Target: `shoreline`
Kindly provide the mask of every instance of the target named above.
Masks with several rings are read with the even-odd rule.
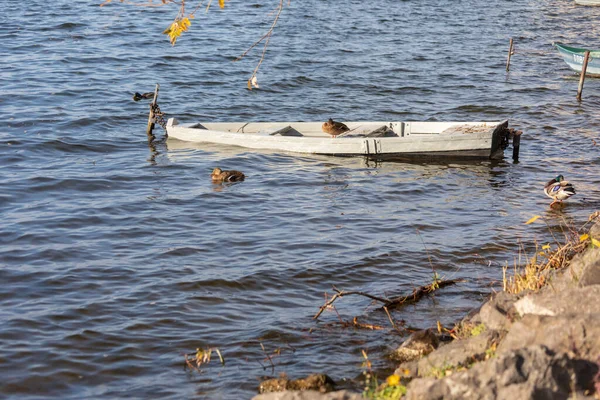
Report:
[[[398,362],[396,370],[385,382],[364,393],[353,393],[345,390],[325,393],[329,389],[321,387],[308,387],[313,390],[286,390],[256,395],[252,400],[300,400],[417,399],[474,399],[489,398],[600,399],[600,322],[600,266],[600,219],[597,211],[584,226],[591,225],[587,233],[580,234],[579,230],[568,229],[564,244],[546,245],[524,266],[515,269],[513,276],[508,277],[504,270],[504,290],[493,294],[478,308],[473,310],[451,329],[425,329],[411,334],[393,354]],[[450,342],[440,342],[440,336],[449,334],[454,338]]]

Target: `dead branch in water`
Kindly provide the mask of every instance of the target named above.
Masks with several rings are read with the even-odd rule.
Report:
[[[383,305],[389,309],[393,309],[403,305],[412,304],[417,302],[424,296],[430,294],[439,289],[444,287],[466,281],[463,279],[451,279],[449,280],[437,280],[430,284],[422,286],[416,289],[414,289],[412,293],[406,296],[402,296],[393,298],[388,301],[389,302]]]
[[[387,299],[372,295],[368,293],[359,291],[347,291],[339,290],[334,285],[333,289],[336,293],[325,304],[321,306],[319,310],[313,319],[318,319],[320,315],[338,299],[345,296],[353,295],[357,295],[369,298],[370,299],[382,303],[384,308],[391,309],[404,305],[416,303],[424,296],[432,293],[440,288],[465,281],[462,279],[453,279],[449,280],[435,280],[432,284],[425,285],[413,290],[411,294],[404,296],[395,297],[391,299]]]

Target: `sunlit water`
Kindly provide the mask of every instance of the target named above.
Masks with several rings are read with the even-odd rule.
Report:
[[[0,80],[0,204],[2,216],[0,227],[0,396],[19,398],[251,398],[256,392],[260,377],[286,373],[292,378],[323,371],[345,386],[358,390],[363,349],[381,370],[393,366],[384,356],[404,339],[391,330],[386,314],[375,311],[366,298],[346,297],[336,303],[340,318],[385,326],[381,332],[340,327],[336,313],[327,310],[316,323],[312,318],[333,288],[359,290],[382,296],[406,293],[432,279],[432,266],[441,276],[467,280],[413,306],[394,311],[393,318],[414,327],[432,327],[437,320],[450,325],[479,303],[502,277],[502,267],[517,258],[520,240],[532,252],[534,240],[544,243],[551,239],[545,223],[523,224],[534,215],[542,215],[551,227],[567,223],[581,225],[600,204],[598,193],[600,79],[587,79],[581,104],[575,100],[578,80],[550,45],[553,41],[599,48],[600,8],[574,6],[573,1],[391,1],[373,2],[293,1],[285,10],[259,73],[260,90],[247,91],[246,82],[263,50],[258,48],[241,62],[231,62],[267,30],[275,2],[229,3],[222,12],[214,4],[208,15],[201,12],[174,48],[161,33],[176,10],[139,8],[116,3],[101,9],[96,1],[9,1],[2,9]],[[520,164],[510,160],[434,164],[398,163],[249,151],[236,147],[198,146],[158,138],[153,148],[146,140],[147,103],[131,101],[132,93],[151,91],[161,83],[159,102],[164,112],[183,121],[323,121],[330,117],[342,120],[491,121],[510,119],[510,126],[524,131]],[[575,184],[579,193],[560,210],[551,210],[542,185],[560,172]],[[220,349],[227,363],[222,367],[216,357],[199,373],[185,370],[183,354],[210,347]],[[243,170],[249,178],[239,185],[212,185],[210,171],[215,167]],[[510,74],[504,71],[510,36],[516,39]],[[273,356],[273,370],[264,353]]]

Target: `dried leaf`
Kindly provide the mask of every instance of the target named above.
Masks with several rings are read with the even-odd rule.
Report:
[[[223,9],[225,5],[225,0],[219,0],[219,5],[221,9]]]
[[[530,224],[534,222],[538,219],[542,217],[538,215],[535,216],[528,220],[525,224]]]
[[[257,78],[255,74],[251,79],[251,83],[255,88],[259,88],[259,86],[257,82]]]

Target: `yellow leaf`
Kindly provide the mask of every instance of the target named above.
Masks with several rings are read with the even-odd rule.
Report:
[[[186,32],[191,24],[190,18],[186,17],[186,18],[177,19],[162,32],[169,36],[170,44],[174,45],[183,32]]]
[[[543,248],[541,249],[545,250],[550,249],[551,246],[548,244],[545,245],[541,247]]]
[[[534,222],[541,217],[538,215],[535,216],[528,220],[525,224],[530,224]]]
[[[219,5],[221,9],[223,9],[225,5],[225,0],[219,0]]]
[[[600,241],[596,240],[598,239],[592,238],[591,240],[593,245],[597,247],[600,247]]]
[[[439,320],[437,321],[437,325],[438,333],[440,333],[441,335],[442,331],[442,326]]]
[[[589,234],[585,234],[581,235],[579,239],[580,239],[580,242],[583,242],[587,240],[588,238],[589,240]]]

